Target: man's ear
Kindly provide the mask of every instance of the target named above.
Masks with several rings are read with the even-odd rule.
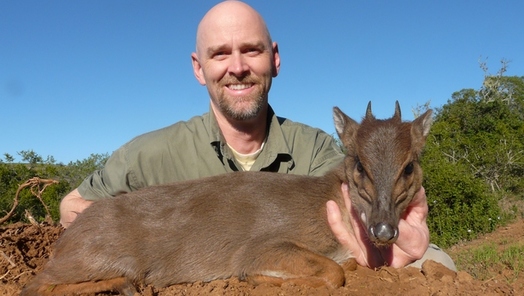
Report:
[[[196,78],[201,85],[206,85],[205,78],[204,80],[204,75],[202,69],[202,67],[198,59],[198,57],[197,53],[192,53],[191,55],[193,71]]]
[[[272,45],[273,57],[273,67],[272,76],[276,78],[280,70],[280,57],[279,53],[278,44],[275,42],[274,41]]]

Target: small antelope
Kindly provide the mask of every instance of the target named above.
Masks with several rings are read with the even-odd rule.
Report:
[[[365,117],[360,125],[334,106],[334,119],[337,132],[346,150],[346,156],[339,166],[321,177],[290,175],[265,172],[239,172],[200,179],[150,187],[109,199],[97,201],[84,211],[57,241],[50,259],[39,274],[25,288],[20,295],[61,295],[115,290],[125,295],[134,295],[137,284],[149,284],[159,287],[188,282],[209,281],[237,276],[254,284],[291,282],[299,285],[340,287],[345,281],[342,265],[352,257],[351,252],[337,241],[327,222],[326,202],[333,199],[341,209],[346,208],[341,191],[341,183],[349,183],[351,200],[371,240],[378,245],[389,245],[397,240],[399,217],[421,186],[422,176],[419,158],[431,125],[431,109],[412,122],[402,122],[400,108],[397,101],[394,116],[387,120],[377,120],[373,115],[369,103]],[[342,210],[343,221],[350,231],[349,212]]]

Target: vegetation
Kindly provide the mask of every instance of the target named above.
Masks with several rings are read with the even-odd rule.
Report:
[[[4,160],[0,159],[0,218],[5,217],[12,208],[18,188],[29,180],[36,177],[44,179],[54,180],[58,181],[57,183],[43,188],[42,184],[31,186],[21,190],[18,198],[19,204],[14,209],[14,214],[8,218],[7,222],[28,221],[30,216],[37,221],[43,221],[46,217],[50,215],[49,219],[56,221],[59,219],[59,205],[60,199],[73,189],[77,187],[85,177],[96,169],[101,168],[109,156],[106,154],[93,154],[86,159],[81,161],[72,162],[67,165],[56,164],[54,159],[51,157],[44,159],[33,151],[22,151],[18,153],[22,158],[22,163],[13,163],[14,158],[8,154],[4,154]],[[46,206],[49,210],[49,214],[47,213]]]
[[[501,70],[495,75],[486,75],[482,86],[479,90],[465,89],[454,93],[446,105],[436,110],[435,120],[425,148],[422,165],[425,173],[425,188],[427,193],[430,212],[428,221],[431,234],[431,240],[444,248],[460,241],[472,239],[480,234],[490,232],[498,226],[519,214],[515,201],[521,200],[524,192],[524,107],[524,77],[508,77],[503,75],[508,64],[503,60]],[[481,65],[486,72],[485,65]]]
[[[512,282],[519,278],[524,270],[524,245],[521,243],[503,243],[498,244],[492,242],[488,243],[483,243],[473,248],[464,250],[455,254],[455,262],[458,267],[472,275],[475,278],[481,280],[488,280],[497,275],[492,271],[508,270],[512,272],[506,275],[508,282]]]
[[[425,150],[422,164],[425,176],[425,186],[430,210],[428,221],[432,242],[444,248],[463,240],[469,240],[481,234],[490,232],[522,212],[514,205],[523,201],[524,187],[524,77],[504,76],[508,63],[502,60],[502,67],[496,75],[489,74],[485,64],[480,64],[486,75],[479,90],[465,89],[453,93],[450,100],[440,108],[435,109],[434,122]],[[79,185],[83,178],[104,164],[108,155],[93,154],[84,160],[70,163],[66,165],[56,163],[52,156],[45,159],[33,151],[21,151],[22,163],[14,163],[14,158],[6,153],[0,163],[0,218],[12,208],[15,195],[20,185],[34,177],[57,180],[58,183],[47,187],[41,194],[41,201],[35,197],[35,190],[20,190],[19,204],[8,222],[27,221],[28,214],[40,221],[44,220],[48,214],[42,203],[48,206],[51,218],[57,222],[59,215],[58,209],[60,198]],[[429,102],[414,111],[419,114],[429,107]]]

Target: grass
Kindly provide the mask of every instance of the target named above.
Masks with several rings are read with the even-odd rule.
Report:
[[[471,249],[460,251],[455,254],[455,258],[456,264],[459,270],[466,271],[474,277],[480,280],[487,280],[499,274],[508,274],[507,279],[510,283],[516,280],[524,271],[524,244],[520,242],[518,243],[511,243],[504,241],[499,244],[491,243],[485,243]],[[508,271],[507,273],[503,271]]]

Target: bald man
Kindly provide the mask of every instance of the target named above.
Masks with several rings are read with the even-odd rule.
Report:
[[[281,173],[319,176],[336,166],[344,157],[333,138],[320,130],[276,116],[267,99],[273,78],[278,75],[280,68],[280,56],[277,43],[273,42],[263,18],[251,6],[239,1],[225,1],[214,6],[203,18],[198,26],[195,52],[191,54],[194,75],[199,83],[207,88],[210,101],[209,112],[155,131],[138,136],[114,152],[103,168],[90,174],[79,187],[64,197],[60,204],[61,222],[64,227],[68,227],[75,217],[96,200],[107,198],[149,186],[199,178],[237,171],[269,171]],[[327,213],[331,228],[341,243],[347,246],[357,258],[358,263],[364,266],[377,267],[386,264],[396,267],[402,267],[428,254],[429,235],[426,220],[428,210],[424,191],[420,190],[400,223],[400,235],[395,245],[387,251],[376,248],[361,236],[360,224],[356,218],[351,222],[355,231],[350,231],[342,221],[339,207],[333,201],[327,202]],[[341,188],[345,196],[347,210],[352,211],[346,183]]]

